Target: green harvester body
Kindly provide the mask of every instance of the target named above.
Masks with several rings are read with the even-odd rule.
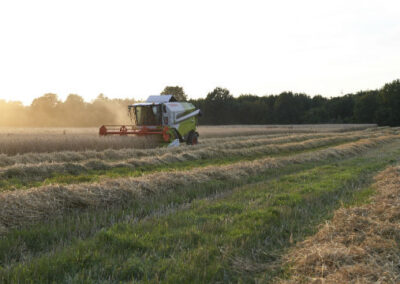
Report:
[[[199,135],[196,129],[198,122],[198,117],[202,112],[192,104],[187,102],[179,102],[171,95],[160,95],[158,96],[150,96],[144,103],[136,103],[128,106],[129,114],[133,124],[129,126],[121,125],[104,125],[99,129],[99,134],[103,136],[108,135],[161,135],[164,142],[170,146],[178,146],[180,143],[185,142],[192,145],[197,144]]]

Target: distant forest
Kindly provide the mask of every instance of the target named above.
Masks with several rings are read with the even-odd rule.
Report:
[[[312,97],[306,94],[300,93],[284,92],[278,95],[257,96],[250,94],[243,94],[236,98],[226,89],[217,87],[204,98],[190,101],[202,110],[203,115],[198,122],[203,125],[246,124],[304,124],[327,123],[375,123],[379,125],[400,126],[400,80],[396,80],[376,90],[368,90],[342,96],[327,98],[320,95]],[[125,124],[130,122],[127,113],[127,105],[134,103],[135,99],[110,99],[101,94],[91,102],[86,102],[78,95],[70,94],[65,101],[59,100],[56,94],[46,94],[41,97],[35,99],[30,106],[24,106],[21,102],[16,102],[0,100],[0,126],[26,126],[37,127],[52,126],[71,127],[98,126],[104,124]],[[182,100],[188,98],[180,86],[167,86],[161,94],[173,94]]]
[[[323,97],[319,95],[314,97],[301,93],[284,92],[278,95],[258,96],[247,94],[234,98],[227,89],[217,88],[210,92],[205,99],[191,100],[191,102],[201,109],[204,115],[200,118],[201,124],[304,124],[327,123],[376,123],[379,125],[400,126],[400,80],[396,80],[392,82],[384,85],[381,89],[375,90],[361,91],[354,94],[347,94],[343,96],[328,98]]]

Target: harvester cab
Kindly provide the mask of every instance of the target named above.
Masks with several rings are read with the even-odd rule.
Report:
[[[197,124],[197,119],[201,114],[200,110],[195,108],[193,104],[186,102],[177,102],[175,98],[171,95],[161,95],[157,96],[150,96],[145,102],[133,104],[128,106],[129,115],[133,125],[104,125],[100,127],[99,133],[101,136],[112,135],[160,135],[163,141],[170,146],[177,146],[183,142],[192,145],[197,144],[199,135],[196,130]]]

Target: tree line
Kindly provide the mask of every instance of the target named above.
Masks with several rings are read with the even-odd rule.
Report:
[[[400,126],[400,80],[396,80],[386,84],[382,88],[375,90],[361,91],[354,94],[347,94],[343,96],[328,98],[323,97],[319,95],[312,97],[303,93],[284,92],[278,95],[258,96],[250,94],[244,94],[234,98],[227,89],[217,87],[203,99],[191,100],[192,103],[202,110],[204,115],[200,118],[200,124],[304,124],[327,123],[376,123],[379,125]]]
[[[208,93],[206,97],[189,101],[202,110],[203,115],[199,120],[200,124],[207,125],[242,124],[303,124],[326,123],[375,123],[379,125],[400,126],[400,80],[385,84],[382,88],[375,90],[362,91],[352,94],[329,98],[319,95],[312,97],[303,93],[284,92],[278,95],[258,96],[246,93],[235,98],[227,89],[219,87]],[[83,127],[98,126],[104,124],[126,124],[130,122],[127,112],[127,105],[134,103],[135,99],[110,99],[101,94],[94,100],[86,103],[83,98],[75,94],[70,94],[65,101],[61,101],[56,94],[46,94],[38,98],[34,99],[31,105],[25,106],[19,102],[0,100],[0,126],[17,126],[40,127],[44,126],[63,127]],[[180,101],[187,100],[187,96],[181,86],[167,86],[160,94],[172,94]]]

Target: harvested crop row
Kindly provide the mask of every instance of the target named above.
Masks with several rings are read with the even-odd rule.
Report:
[[[374,124],[324,124],[317,125],[266,125],[262,126],[258,125],[246,125],[224,126],[199,126],[199,132],[202,133],[202,137],[226,137],[230,136],[235,137],[241,135],[273,134],[293,133],[310,133],[333,132],[341,132],[363,130],[369,128],[373,128],[377,126]]]
[[[368,128],[364,127],[363,128],[357,129],[353,128],[349,128],[344,131],[339,132],[334,129],[326,130],[330,128],[328,128],[324,131],[315,131],[291,132],[289,128],[288,131],[276,133],[260,133],[262,134],[256,133],[247,135],[225,136],[211,137],[205,136],[203,132],[199,130],[200,132],[200,138],[201,144],[210,144],[223,143],[227,141],[236,141],[254,139],[261,138],[265,138],[269,137],[270,138],[279,137],[281,138],[291,136],[314,135],[316,136],[321,135],[320,137],[327,135],[339,135],[351,132],[355,133],[356,132],[373,133],[371,132],[381,131],[390,132],[393,130],[390,128],[388,129],[384,127],[372,127]]]
[[[333,158],[342,158],[359,154],[380,144],[387,143],[395,140],[400,137],[391,135],[383,137],[367,139],[309,153],[304,153],[282,158],[268,158],[247,162],[241,162],[223,166],[210,166],[200,169],[195,169],[188,171],[162,172],[143,176],[138,178],[123,178],[110,180],[100,183],[72,185],[67,186],[55,185],[47,186],[25,190],[0,193],[0,225],[5,230],[10,227],[26,224],[53,217],[70,209],[79,208],[109,206],[116,204],[122,204],[134,199],[146,198],[146,196],[171,191],[179,187],[199,185],[213,180],[218,181],[239,181],[249,177],[266,173],[272,168],[281,168],[291,164],[313,162]]]
[[[92,159],[94,158],[104,160],[123,160],[129,158],[158,155],[169,152],[178,153],[209,146],[222,147],[226,144],[229,143],[233,149],[232,141],[234,145],[236,141],[241,142],[248,141],[249,143],[252,141],[260,141],[260,145],[264,143],[280,143],[292,141],[300,141],[309,138],[314,138],[327,136],[324,134],[308,134],[304,135],[299,135],[288,137],[273,137],[267,136],[243,137],[232,139],[219,139],[208,142],[203,142],[195,147],[181,147],[173,148],[161,147],[150,149],[141,149],[127,148],[115,150],[114,149],[110,149],[102,151],[66,151],[47,153],[28,153],[14,156],[0,155],[0,166],[7,166],[15,164],[24,164],[46,162],[71,162]],[[238,143],[239,148],[243,143]]]
[[[352,135],[352,136],[320,138],[307,140],[300,142],[254,146],[250,146],[246,148],[232,149],[222,149],[219,146],[215,147],[195,148],[191,151],[184,151],[180,153],[167,153],[157,156],[150,156],[125,160],[126,161],[111,162],[95,159],[90,160],[83,163],[44,163],[24,165],[17,165],[1,169],[0,172],[0,178],[6,179],[15,178],[30,181],[41,181],[52,176],[54,174],[68,174],[75,175],[84,173],[93,170],[110,170],[114,168],[125,168],[136,169],[137,167],[152,166],[158,166],[190,161],[209,159],[220,159],[232,157],[257,157],[264,156],[268,154],[276,154],[294,151],[306,150],[329,145],[340,143],[355,141],[366,137],[363,135]]]
[[[122,160],[128,158],[148,156],[169,152],[177,152],[190,151],[191,148],[183,146],[183,147],[174,148],[160,147],[146,149],[134,148],[108,149],[101,151],[92,150],[80,151],[64,151],[44,153],[40,152],[14,155],[10,156],[11,155],[0,154],[0,167],[5,166],[9,166],[15,164],[24,164],[46,162],[75,162],[95,158],[105,160]],[[267,135],[261,136],[244,137],[229,138],[231,139],[222,138],[214,138],[202,142],[195,148],[204,147],[212,145],[223,144],[234,141],[248,141],[265,139],[278,139],[277,143],[281,143],[281,139],[286,139],[280,135],[279,137]],[[304,135],[298,135],[300,140],[309,137],[323,137],[325,134],[308,134]],[[132,137],[128,138],[126,139],[131,139]]]
[[[244,140],[228,139],[223,142],[216,141],[211,143],[208,141],[202,144],[202,146],[209,146],[218,147],[222,149],[234,149],[246,147],[263,145],[268,144],[274,144],[304,141],[310,139],[322,138],[339,137],[349,137],[353,136],[366,137],[375,137],[383,135],[394,134],[394,132],[390,131],[379,131],[374,130],[370,131],[359,131],[343,133],[330,133],[308,134],[299,134],[284,136],[280,136],[273,138],[270,137],[266,138],[259,136],[252,137]]]
[[[0,155],[0,167],[11,166],[17,164],[31,164],[56,162],[57,163],[86,161],[92,159],[113,161],[124,160],[132,158],[139,158],[149,156],[160,156],[169,153],[175,155],[188,152],[197,151],[201,148],[209,147],[216,148],[230,149],[269,144],[275,144],[302,141],[315,138],[348,136],[357,135],[363,135],[366,137],[373,135],[380,135],[382,132],[374,132],[374,134],[367,132],[354,132],[356,133],[339,134],[335,133],[319,134],[313,134],[297,135],[281,137],[273,137],[273,138],[262,136],[252,137],[237,141],[234,139],[219,141],[214,141],[211,143],[204,143],[191,147],[164,148],[146,149],[127,149],[113,150],[111,149],[99,152],[95,151],[86,151],[82,152],[72,151],[66,151],[50,153],[31,153],[13,156]]]
[[[330,222],[324,225],[316,235],[306,240],[286,256],[286,262],[292,265],[291,274],[293,275],[292,279],[283,283],[294,283],[315,281],[321,283],[400,283],[400,249],[399,245],[400,239],[400,167],[390,167],[377,176],[375,186],[377,193],[372,203],[359,207],[338,209]]]
[[[273,138],[267,137],[268,138],[258,136],[249,138],[244,140],[227,139],[223,142],[211,142],[207,141],[201,144],[202,148],[206,146],[221,149],[236,149],[246,147],[258,146],[262,145],[271,144],[275,144],[304,141],[310,139],[324,138],[335,137],[342,137],[352,135],[364,135],[364,137],[368,137],[372,134],[368,133],[352,132],[354,133],[348,134],[326,133],[322,134],[300,134],[285,136],[281,136]]]
[[[301,136],[305,135],[316,136],[318,135],[323,136],[329,134],[336,134],[332,132],[328,132],[326,133],[295,133],[297,134],[290,133],[268,134],[249,135],[243,136],[229,137],[205,138],[200,134],[201,139],[200,140],[201,145],[206,145],[213,144],[211,145],[219,144],[223,144],[227,142],[234,141],[244,141],[254,139],[275,138],[283,138],[291,136],[293,137],[296,136]]]

